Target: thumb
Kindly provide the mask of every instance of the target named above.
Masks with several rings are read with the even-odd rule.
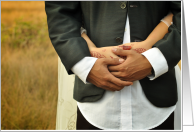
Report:
[[[122,56],[127,56],[129,52],[129,50],[124,50],[120,48],[113,48],[112,51],[114,54]]]
[[[121,58],[105,58],[104,64],[105,63],[107,65],[117,65],[123,63],[125,60]]]

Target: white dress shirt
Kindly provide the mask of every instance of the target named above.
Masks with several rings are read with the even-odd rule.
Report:
[[[140,130],[151,129],[159,125],[164,122],[175,109],[176,105],[170,107],[162,108],[157,107],[150,103],[150,102],[146,97],[139,82],[140,81],[134,81],[133,85],[124,87],[122,90],[113,92],[111,91],[106,91],[101,99],[95,102],[83,102],[85,103],[76,102],[81,112],[88,122],[97,127],[101,129],[110,130]],[[155,76],[149,76],[150,80],[153,80],[168,71],[168,67],[167,62],[163,55],[158,48],[153,48],[142,53],[148,60],[151,64],[155,72]],[[80,61],[72,67],[72,71],[87,85],[86,79],[97,58],[91,57],[85,57]],[[130,43],[130,34],[129,19],[127,15],[123,44],[124,43]]]

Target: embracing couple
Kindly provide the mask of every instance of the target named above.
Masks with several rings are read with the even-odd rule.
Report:
[[[59,1],[55,2],[49,1],[45,1],[45,8],[47,17],[49,36],[53,45],[63,64],[68,74],[76,74],[73,92],[73,97],[77,102],[78,107],[77,116],[77,130],[147,130],[174,130],[175,119],[181,118],[176,116],[181,116],[180,113],[175,113],[177,103],[180,99],[177,92],[180,87],[180,70],[177,65],[181,58],[181,1],[96,1],[83,1],[79,2],[73,1]],[[179,120],[176,127],[176,129],[182,128]]]

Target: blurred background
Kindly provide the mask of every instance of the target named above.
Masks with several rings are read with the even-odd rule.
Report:
[[[44,1],[1,1],[1,130],[54,130],[56,123],[57,98],[58,92],[58,73],[58,69],[57,64],[58,58],[56,53],[49,39],[47,25],[45,9],[44,5]],[[179,61],[179,67],[181,64]]]
[[[4,130],[10,129],[21,130],[25,129],[30,130],[38,129],[39,130],[50,130],[55,129],[56,117],[58,82],[58,71],[57,62],[58,60],[57,55],[49,39],[47,25],[45,9],[44,5],[44,1],[1,1],[1,129]]]

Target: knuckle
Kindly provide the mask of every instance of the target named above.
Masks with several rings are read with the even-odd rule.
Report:
[[[124,73],[120,75],[122,78],[126,78],[128,76]]]
[[[104,76],[103,79],[104,81],[108,81],[109,79],[109,77],[108,76]]]
[[[128,67],[125,67],[124,70],[127,71],[128,69]]]
[[[125,70],[125,68],[124,67],[120,67],[119,70],[119,71],[124,72]]]
[[[114,90],[114,87],[113,86],[109,86],[110,89]]]
[[[104,64],[106,61],[106,59],[105,58],[101,58],[97,60],[101,61],[100,62]]]
[[[120,71],[120,75],[123,75],[124,71],[125,71],[124,68],[121,68]]]
[[[114,62],[117,63],[119,62],[119,58],[113,58]]]
[[[121,67],[121,69],[120,70],[124,72],[128,70],[128,67]]]
[[[124,85],[121,83],[119,83],[118,86],[121,87]]]
[[[107,82],[103,82],[102,85],[103,87],[107,87]]]
[[[101,82],[99,85],[100,88],[105,88],[106,87],[105,82]]]

